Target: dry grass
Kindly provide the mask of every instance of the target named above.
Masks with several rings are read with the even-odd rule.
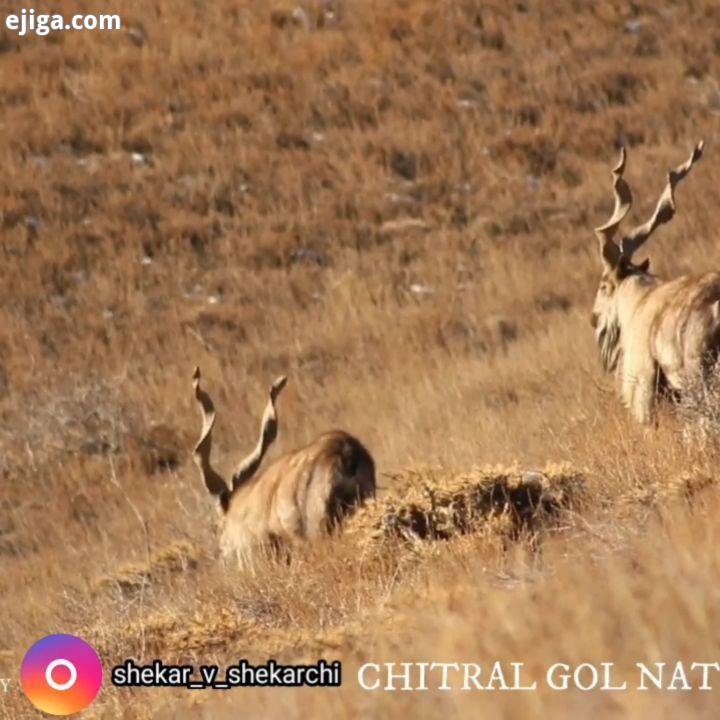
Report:
[[[95,643],[107,664],[128,657],[227,663],[242,658],[343,658],[346,684],[341,691],[208,694],[106,690],[87,717],[235,717],[238,709],[265,716],[372,717],[405,711],[416,716],[571,717],[712,717],[713,693],[372,694],[356,689],[352,669],[365,660],[408,659],[524,660],[533,671],[552,661],[716,659],[718,644],[717,444],[713,416],[666,407],[651,433],[631,423],[598,365],[587,315],[599,272],[592,227],[607,216],[611,200],[608,169],[619,143],[629,145],[628,179],[639,186],[638,218],[648,211],[668,169],[702,136],[707,154],[678,194],[679,215],[649,246],[656,272],[674,274],[720,266],[715,230],[720,206],[720,159],[715,151],[719,101],[720,13],[712,1],[649,3],[363,1],[290,3],[122,2],[113,8],[88,0],[82,11],[119,12],[132,32],[19,38],[0,31],[0,127],[4,138],[0,184],[0,595],[3,599],[0,676],[13,675],[27,646],[49,631],[79,632]],[[218,390],[217,456],[228,465],[252,443],[268,380],[283,371],[291,378],[280,404],[280,449],[294,447],[330,426],[345,427],[370,447],[383,474],[379,498],[349,532],[247,578],[215,560],[213,509],[188,457],[198,424],[189,378],[196,363]],[[0,694],[0,712],[10,718],[34,717],[25,698]],[[547,467],[546,476],[525,475],[537,494],[515,504],[523,473]],[[506,483],[469,468],[489,465],[511,468]]]
[[[583,479],[580,474],[565,471],[542,473],[534,471],[522,472],[515,470],[488,469],[448,476],[443,470],[407,471],[391,475],[392,489],[347,522],[346,532],[357,536],[359,544],[379,544],[386,551],[392,551],[401,539],[416,544],[422,541],[449,540],[461,535],[484,533],[514,540],[524,535],[533,538],[544,529],[557,521],[563,509],[569,509],[582,487]]]

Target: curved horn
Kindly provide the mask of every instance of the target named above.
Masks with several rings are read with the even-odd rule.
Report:
[[[232,479],[233,491],[252,477],[258,469],[267,450],[277,437],[278,427],[278,419],[275,404],[277,398],[287,382],[287,376],[281,376],[274,381],[269,390],[269,399],[262,418],[258,443],[251,453],[239,463]]]
[[[193,386],[196,399],[200,406],[202,417],[201,437],[195,447],[193,455],[196,464],[200,470],[202,478],[208,490],[211,494],[219,497],[223,510],[227,510],[230,492],[226,482],[220,474],[215,471],[211,464],[210,457],[212,445],[212,431],[215,423],[216,415],[214,405],[211,398],[200,386],[200,369],[196,366],[193,376]]]
[[[668,222],[672,219],[676,211],[674,192],[676,186],[689,172],[693,166],[702,156],[704,144],[701,140],[693,150],[690,156],[684,163],[668,173],[667,183],[651,218],[645,223],[633,229],[622,241],[620,246],[623,256],[629,259],[646,241],[659,226]]]
[[[612,170],[614,202],[614,210],[609,220],[602,226],[595,228],[595,232],[599,240],[599,247],[602,259],[611,265],[616,265],[620,257],[620,249],[613,239],[620,224],[629,211],[632,205],[632,194],[629,186],[622,176],[626,165],[626,152],[623,146],[617,165]]]
[[[623,176],[626,165],[627,156],[624,146],[621,150],[619,161],[612,170],[614,202],[615,201],[613,213],[608,221],[603,225],[595,229],[595,231],[601,242],[612,240],[621,222],[629,211],[632,205],[632,194],[628,185]]]

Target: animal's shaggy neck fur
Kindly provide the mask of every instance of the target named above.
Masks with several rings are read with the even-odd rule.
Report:
[[[604,319],[598,326],[596,334],[596,338],[601,361],[603,367],[606,372],[611,373],[615,371],[619,361],[621,345],[620,344],[621,330],[619,322],[615,314],[613,317]]]
[[[620,280],[620,284],[616,291],[616,295],[611,312],[600,318],[596,331],[596,339],[602,365],[606,372],[613,373],[617,369],[622,353],[622,326],[634,313],[638,306],[660,281],[656,276],[632,266],[624,271],[628,273]]]

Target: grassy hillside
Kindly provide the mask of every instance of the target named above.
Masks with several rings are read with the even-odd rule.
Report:
[[[664,173],[704,137],[706,156],[678,191],[678,216],[647,245],[656,272],[671,276],[720,266],[720,153],[715,147],[720,109],[720,7],[710,0],[650,2],[359,0],[297,3],[217,0],[75,2],[62,12],[118,12],[125,31],[18,37],[0,29],[0,301],[0,676],[13,676],[29,644],[49,632],[76,632],[96,644],[107,666],[124,658],[228,664],[239,659],[344,660],[346,682],[340,691],[244,691],[226,694],[105,689],[87,718],[333,717],[378,717],[405,710],[419,717],[715,717],[713,692],[367,693],[354,682],[358,663],[390,660],[523,661],[537,677],[548,664],[613,661],[627,670],[637,661],[716,660],[719,646],[718,442],[713,427],[664,407],[658,427],[648,431],[632,423],[600,368],[588,318],[600,269],[592,228],[607,219],[612,203],[609,169],[621,144],[627,146],[636,220],[646,220],[664,184]],[[226,467],[252,445],[269,380],[287,372],[276,452],[298,446],[329,426],[351,430],[372,450],[380,475],[380,499],[343,536],[299,552],[291,566],[267,566],[252,577],[222,566],[215,557],[214,509],[188,454],[200,428],[190,377],[197,363],[218,406],[215,457]],[[574,479],[568,500],[532,527],[502,528],[509,515],[478,516],[463,532],[382,535],[382,518],[428,511],[432,497],[531,470]],[[0,696],[0,710],[9,718],[36,717],[21,692]]]

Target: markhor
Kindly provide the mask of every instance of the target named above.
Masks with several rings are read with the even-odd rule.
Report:
[[[484,674],[482,666],[476,663],[405,662],[401,663],[366,663],[358,669],[358,682],[364,690],[409,691],[446,690],[454,689],[477,690],[531,691],[537,688],[537,682],[528,683],[523,681],[522,675],[525,663],[517,662],[509,663],[509,668],[503,668],[501,661],[495,661]]]

